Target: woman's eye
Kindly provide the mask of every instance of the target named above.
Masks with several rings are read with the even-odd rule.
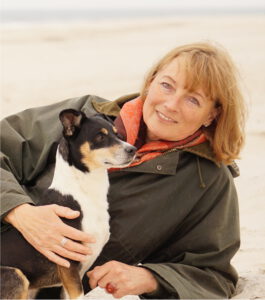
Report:
[[[160,83],[162,87],[168,90],[172,88],[172,87],[169,83],[165,82],[162,82]]]
[[[199,100],[194,97],[187,97],[187,100],[191,103],[195,105],[200,106],[200,102],[198,101]]]

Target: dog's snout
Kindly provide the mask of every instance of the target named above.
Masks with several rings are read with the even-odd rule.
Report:
[[[131,145],[127,145],[129,146],[126,146],[125,150],[128,154],[133,155],[134,155],[137,149],[137,148]]]
[[[122,141],[120,141],[119,145],[114,147],[115,151],[112,151],[112,154],[114,154],[112,165],[123,167],[127,166],[134,160],[137,149],[137,148],[126,142]]]

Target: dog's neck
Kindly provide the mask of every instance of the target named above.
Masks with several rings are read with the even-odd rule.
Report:
[[[73,164],[71,167],[69,164],[62,156],[59,150],[57,150],[56,158],[56,162],[53,180],[49,188],[55,190],[59,192],[63,195],[71,195],[77,200],[81,197],[89,197],[92,201],[94,200],[98,202],[102,197],[102,201],[106,202],[106,195],[108,190],[109,184],[107,170],[104,168],[98,168],[92,171],[88,172],[83,172],[74,167]],[[100,184],[100,188],[94,188],[99,186]]]

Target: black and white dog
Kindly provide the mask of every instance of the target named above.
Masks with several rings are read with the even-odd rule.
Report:
[[[63,219],[64,222],[76,228],[95,236],[96,244],[90,244],[93,254],[84,262],[71,261],[70,268],[61,267],[51,262],[31,246],[14,227],[2,234],[1,253],[1,299],[19,299],[28,298],[28,290],[37,290],[44,287],[59,286],[63,285],[66,296],[72,299],[82,298],[83,294],[81,279],[86,271],[93,263],[109,238],[109,220],[107,194],[109,185],[107,169],[113,167],[123,167],[131,163],[135,156],[136,148],[119,139],[115,127],[102,116],[97,115],[87,118],[83,112],[69,109],[61,112],[59,117],[63,126],[63,136],[59,144],[57,151],[54,177],[51,185],[38,205],[56,204],[69,207],[80,212],[80,217],[72,220]]]

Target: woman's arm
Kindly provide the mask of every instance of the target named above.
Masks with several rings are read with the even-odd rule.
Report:
[[[163,263],[152,263],[144,262],[143,266],[152,272],[163,289],[162,293],[151,295],[152,298],[190,298],[199,299],[229,298],[233,295],[238,278],[237,273],[230,263],[232,258],[238,250],[240,245],[239,218],[237,195],[231,174],[224,166],[219,175],[211,186],[206,191],[204,196],[196,206],[182,225],[183,235],[164,249],[164,253],[167,257]],[[143,295],[148,298],[150,295]]]

